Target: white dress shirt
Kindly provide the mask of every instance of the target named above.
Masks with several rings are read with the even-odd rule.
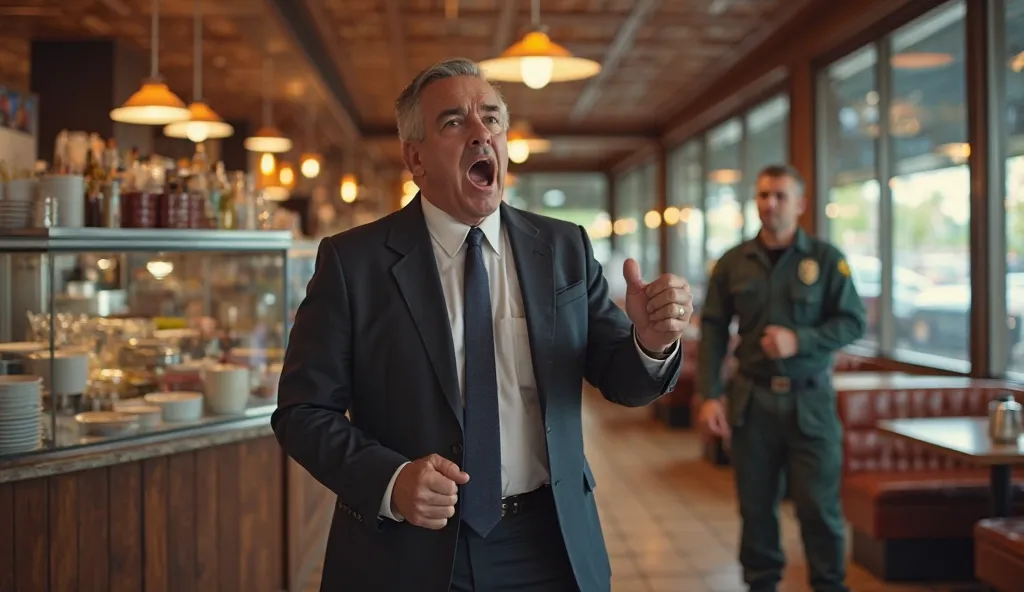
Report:
[[[494,330],[495,356],[499,409],[502,497],[529,492],[549,482],[545,430],[532,362],[524,304],[507,233],[502,230],[500,208],[478,225],[484,235],[483,259],[488,275]],[[421,197],[422,206],[438,269],[450,324],[461,394],[465,397],[465,363],[463,302],[465,254],[464,244],[471,227],[463,224]],[[666,360],[652,359],[635,343],[645,366],[654,378],[661,378],[668,364],[679,354],[678,346]],[[391,496],[395,481],[405,462],[393,475],[381,502],[380,515],[396,521],[404,518],[391,512]]]

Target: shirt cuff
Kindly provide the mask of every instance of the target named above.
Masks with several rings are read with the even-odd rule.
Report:
[[[655,359],[646,354],[640,345],[634,328],[633,330],[634,344],[644,366],[653,379],[662,379],[669,364],[679,355],[680,347],[678,340],[673,344],[672,349],[668,356],[664,359]]]
[[[391,512],[391,501],[393,489],[398,476],[402,469],[412,461],[407,461],[398,467],[398,468],[392,476],[385,490],[381,503],[379,512],[379,516],[398,522],[404,521],[404,517],[398,512]]]

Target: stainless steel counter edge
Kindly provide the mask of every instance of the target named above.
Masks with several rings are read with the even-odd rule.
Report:
[[[112,441],[79,448],[60,449],[31,455],[6,462],[0,460],[0,483],[14,482],[91,469],[175,454],[273,435],[270,423],[270,412],[238,420],[155,434],[146,437]]]

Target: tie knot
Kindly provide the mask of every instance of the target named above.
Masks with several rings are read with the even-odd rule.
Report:
[[[482,245],[483,240],[484,236],[483,233],[479,227],[471,227],[468,235],[466,241],[471,247],[478,247]]]

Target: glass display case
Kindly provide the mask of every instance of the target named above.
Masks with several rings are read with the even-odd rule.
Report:
[[[25,229],[0,238],[0,461],[38,453],[125,440],[270,414],[276,405],[276,389],[294,303],[289,301],[291,293],[304,294],[305,281],[289,272],[292,239],[289,231],[68,228]]]

